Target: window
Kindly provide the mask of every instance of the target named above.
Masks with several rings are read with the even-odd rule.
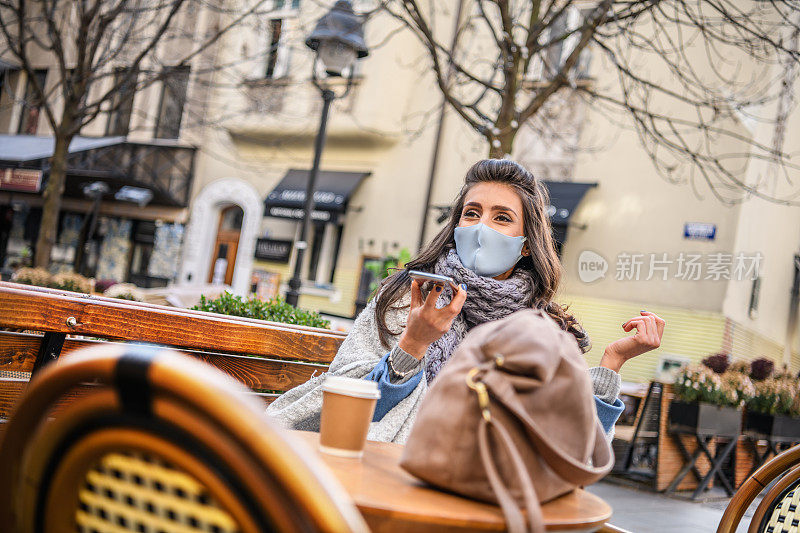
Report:
[[[540,55],[532,59],[528,74],[530,79],[537,80],[546,80],[553,79],[561,69],[567,59],[578,44],[579,36],[576,30],[593,10],[589,9],[580,10],[571,6],[546,28],[540,37],[540,43],[547,43],[564,35],[571,32],[567,37],[559,40],[542,51]],[[580,54],[577,62],[569,74],[573,79],[587,79],[589,75],[589,70],[591,59],[591,52],[587,46]]]
[[[19,124],[18,133],[23,134],[33,135],[37,133],[42,102],[37,93],[35,87],[37,83],[40,89],[44,92],[47,70],[36,70],[33,77],[28,76]]]
[[[165,70],[158,116],[155,131],[155,138],[174,139],[179,138],[182,117],[187,97],[187,89],[190,71],[189,66],[182,65],[175,67],[171,67]]]
[[[278,79],[287,76],[289,68],[289,46],[287,40],[290,28],[290,22],[295,21],[295,17],[290,16],[283,18],[275,18],[268,21],[263,45],[265,49],[264,54],[265,62],[263,74],[266,79]]]
[[[325,230],[325,224],[321,223],[313,223],[313,234],[311,244],[311,249],[307,279],[316,281],[318,277],[318,269],[320,261],[320,255],[323,243]]]
[[[752,282],[751,291],[748,308],[748,316],[752,319],[756,319],[758,316],[758,309],[760,290],[761,280],[760,276],[753,279]]]
[[[307,240],[308,245],[303,258],[302,278],[306,285],[327,286],[333,283],[340,249],[343,227],[336,223],[317,221],[313,221]]]
[[[299,10],[300,0],[274,0],[274,10],[281,10],[285,9],[289,7],[294,10]]]
[[[132,241],[128,277],[131,281],[135,280],[140,281],[147,277],[150,260],[153,252],[155,239],[155,222],[151,221],[141,220],[135,222],[132,234]]]
[[[269,23],[269,47],[267,51],[267,61],[265,75],[266,78],[271,78],[276,77],[276,67],[278,59],[281,37],[281,32],[283,24],[283,19],[272,19]]]
[[[674,381],[681,367],[685,366],[691,362],[688,357],[670,354],[665,354],[660,357],[656,372],[656,378],[661,380],[670,382]]]
[[[130,68],[117,68],[114,73],[113,85],[119,89],[115,92],[111,102],[111,107],[108,114],[108,119],[106,129],[106,135],[115,136],[127,136],[130,130],[130,124],[134,97],[138,72]]]

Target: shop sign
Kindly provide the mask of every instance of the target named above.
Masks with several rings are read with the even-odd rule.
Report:
[[[714,240],[716,233],[716,224],[706,223],[688,222],[684,224],[684,238],[698,240]]]
[[[260,260],[283,263],[288,263],[292,249],[293,241],[289,240],[283,240],[263,238],[257,240],[255,252],[255,257]]]
[[[267,216],[282,218],[287,218],[299,220],[303,220],[304,216],[304,209],[274,206],[268,208]],[[330,211],[313,210],[311,218],[316,221],[329,222],[335,222]]]
[[[11,168],[0,169],[0,190],[37,193],[40,191],[42,176],[42,171],[38,170]]]
[[[251,292],[255,294],[257,298],[263,301],[274,299],[278,296],[280,285],[280,274],[259,270],[254,270],[251,277]]]

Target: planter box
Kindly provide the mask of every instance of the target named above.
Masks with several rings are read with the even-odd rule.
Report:
[[[709,435],[724,437],[736,437],[740,434],[742,415],[739,409],[731,407],[722,407],[703,402],[688,403],[673,401],[670,406],[669,416],[670,430],[675,431],[691,433],[699,435]]]
[[[745,419],[745,431],[769,438],[775,440],[800,441],[800,418],[794,418],[782,415],[770,415],[753,412],[747,412]]]

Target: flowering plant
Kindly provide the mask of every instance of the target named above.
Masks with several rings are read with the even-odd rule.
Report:
[[[733,371],[728,371],[721,376],[722,388],[729,397],[735,398],[736,405],[743,406],[755,395],[756,391],[754,384],[747,374]]]
[[[770,415],[783,415],[795,417],[800,416],[800,382],[796,379],[785,376],[768,378],[755,383],[755,393],[747,402],[747,407],[749,411]]]
[[[19,283],[37,286],[47,286],[50,284],[52,276],[46,269],[40,268],[22,267],[15,272],[12,277],[12,281]]]
[[[763,357],[752,360],[750,367],[750,376],[755,381],[761,381],[770,377],[773,373],[774,369],[774,365],[773,361]]]
[[[41,268],[34,268],[24,267],[17,270],[12,277],[12,281],[25,284],[70,291],[88,293],[92,291],[92,280],[76,273],[72,272],[63,272],[52,276],[47,269]]]
[[[743,406],[746,402],[755,392],[753,385],[748,376],[742,373],[729,371],[723,374],[719,374],[704,365],[690,365],[685,367],[679,372],[674,385],[675,396],[680,400],[687,403],[705,402],[720,406],[737,407]]]
[[[709,356],[702,360],[703,365],[718,374],[724,374],[730,366],[730,359],[728,353],[721,352]]]
[[[92,284],[91,280],[79,274],[72,272],[64,272],[55,275],[51,278],[49,286],[57,289],[76,292],[89,293],[92,291]]]

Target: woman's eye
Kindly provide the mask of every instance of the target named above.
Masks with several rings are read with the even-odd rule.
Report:
[[[468,217],[479,216],[477,212],[474,210],[467,210],[461,215],[464,217]]]
[[[497,220],[504,222],[512,222],[511,218],[506,215],[502,214],[501,214],[497,216]]]

